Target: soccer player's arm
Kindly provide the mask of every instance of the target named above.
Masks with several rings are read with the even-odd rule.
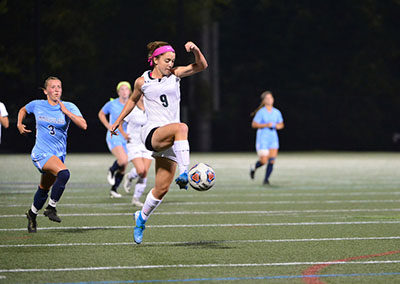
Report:
[[[7,116],[2,116],[0,113],[0,121],[1,125],[5,128],[8,128],[9,126],[9,121]]]
[[[82,129],[85,130],[87,129],[87,123],[86,121],[80,113],[76,106],[73,106],[73,108],[77,108],[72,112],[66,108],[66,107],[62,101],[59,101],[59,104],[63,113],[70,118],[72,122]],[[76,113],[73,113],[74,112]]]
[[[279,130],[283,129],[284,127],[284,122],[281,122],[276,124],[276,129]]]
[[[108,121],[106,115],[103,111],[103,107],[102,110],[101,108],[98,114],[98,117],[99,119],[106,128],[108,130],[112,129],[111,128],[111,126]]]
[[[26,125],[23,124],[23,120],[24,120],[28,112],[27,111],[25,106],[19,110],[17,120],[17,127],[20,133],[20,134],[25,135],[33,131],[30,131],[32,130],[26,129]]]
[[[187,52],[191,52],[194,54],[195,58],[195,62],[186,66],[180,66],[173,69],[172,71],[174,75],[180,78],[186,77],[202,71],[206,69],[208,65],[207,61],[201,51],[194,43],[189,41],[185,44],[185,48]]]
[[[134,87],[133,91],[117,119],[116,120],[113,124],[110,129],[112,135],[118,135],[116,131],[123,120],[133,109],[140,98],[142,94],[142,93],[141,89],[144,83],[144,77],[139,77],[139,78],[135,80]]]

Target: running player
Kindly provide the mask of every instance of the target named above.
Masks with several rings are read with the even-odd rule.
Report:
[[[274,101],[274,97],[270,91],[264,91],[261,95],[261,105],[250,115],[254,116],[251,127],[257,129],[256,140],[256,150],[259,157],[258,161],[250,167],[250,175],[251,179],[254,179],[255,171],[260,167],[267,163],[266,173],[263,184],[269,184],[269,178],[273,170],[273,165],[278,154],[279,144],[279,140],[277,130],[280,130],[284,128],[283,118],[281,112],[277,109],[273,107]]]
[[[119,136],[111,137],[110,128],[121,112],[131,93],[131,87],[130,82],[122,81],[117,84],[116,90],[118,95],[118,99],[112,99],[104,105],[98,114],[100,120],[107,129],[106,138],[107,145],[110,151],[116,158],[116,159],[108,171],[107,180],[111,186],[110,193],[110,198],[122,198],[121,194],[117,192],[117,189],[123,179],[128,160],[126,144],[129,138],[126,132],[126,125],[124,124]],[[109,115],[109,120],[107,119],[107,115]]]
[[[134,241],[139,245],[142,241],[143,233],[147,219],[160,204],[174,178],[176,168],[178,164],[179,175],[175,180],[179,187],[187,189],[188,179],[187,169],[190,161],[188,137],[188,126],[180,121],[180,78],[190,76],[206,69],[208,65],[206,60],[199,48],[192,42],[186,42],[185,47],[186,51],[194,53],[195,63],[185,66],[174,67],[175,59],[175,51],[168,43],[160,41],[148,43],[148,61],[153,69],[143,73],[135,82],[133,93],[119,116],[110,129],[114,132],[127,114],[128,115],[143,94],[144,98],[144,104],[148,118],[147,123],[142,127],[141,138],[147,149],[153,151],[153,156],[156,160],[155,165],[156,174],[154,187],[148,194],[143,207],[141,211],[136,211],[134,215],[136,224],[134,228]]]
[[[140,137],[141,128],[147,121],[147,116],[144,109],[143,98],[142,95],[133,110],[123,119],[127,124],[127,131],[129,138],[127,145],[128,153],[128,160],[132,162],[134,166],[125,178],[124,187],[126,192],[129,192],[132,185],[132,181],[137,178],[137,180],[132,200],[132,204],[139,207],[143,207],[143,203],[139,200],[145,190],[147,183],[147,176],[152,160],[152,151],[147,150]],[[118,129],[121,130],[122,126],[121,124]]]
[[[63,193],[70,176],[70,172],[66,167],[64,163],[66,154],[67,132],[71,121],[83,130],[87,130],[87,124],[77,106],[70,102],[65,102],[61,101],[62,91],[62,85],[60,80],[55,77],[49,77],[44,84],[43,92],[47,96],[47,100],[33,100],[19,110],[17,125],[20,134],[25,135],[33,131],[27,129],[23,122],[27,114],[34,114],[36,122],[36,141],[31,153],[32,160],[34,164],[42,174],[40,182],[31,207],[26,213],[28,220],[28,231],[35,234],[37,230],[37,225],[36,218],[39,210],[42,209],[47,199],[50,188],[52,185],[50,199],[44,213],[51,221],[58,222],[62,222],[57,214],[56,205]]]

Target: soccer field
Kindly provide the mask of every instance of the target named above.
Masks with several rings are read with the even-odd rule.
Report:
[[[113,160],[111,154],[68,154],[66,163],[71,172],[71,177],[57,209],[62,223],[51,222],[40,212],[38,216],[38,232],[32,235],[27,232],[27,220],[24,214],[31,204],[40,176],[32,164],[29,155],[0,155],[0,283],[246,283],[400,283],[400,153],[364,153],[326,152],[282,153],[276,162],[269,186],[261,186],[265,167],[258,169],[255,180],[249,179],[249,165],[257,160],[255,153],[229,153],[191,154],[191,163],[206,162],[216,171],[216,185],[207,192],[186,191],[172,185],[162,204],[149,219],[141,245],[134,244],[132,236],[134,221],[132,215],[137,209],[130,204],[131,196],[120,187],[121,199],[110,199],[106,173]],[[154,183],[154,165],[152,165],[145,195]]]

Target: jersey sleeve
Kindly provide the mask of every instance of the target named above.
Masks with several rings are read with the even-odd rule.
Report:
[[[25,107],[26,110],[28,114],[29,114],[33,113],[36,105],[38,101],[36,100],[29,102]]]
[[[277,123],[282,123],[283,121],[283,117],[280,111],[278,109],[277,114],[278,114],[277,117]]]
[[[4,117],[8,116],[8,113],[4,104],[2,103],[0,103],[0,116]]]
[[[82,116],[82,115],[78,107],[73,103],[69,102],[70,103],[66,104],[67,109],[75,115],[83,117]]]
[[[111,101],[110,101],[106,103],[102,108],[103,113],[107,115],[110,114],[111,105]]]
[[[262,111],[260,108],[259,112],[258,110],[253,120],[254,122],[259,123],[263,123],[263,120]]]

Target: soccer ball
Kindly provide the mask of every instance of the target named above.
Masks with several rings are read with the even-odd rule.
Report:
[[[198,191],[206,191],[208,190],[214,185],[215,181],[215,173],[213,169],[208,165],[203,163],[199,163],[195,165],[190,169],[188,174],[189,178],[189,183],[193,189],[197,190]]]

